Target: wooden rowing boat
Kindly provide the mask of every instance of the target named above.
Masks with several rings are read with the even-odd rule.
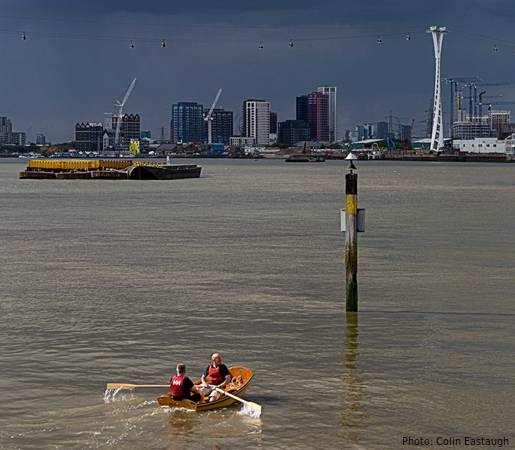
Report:
[[[195,402],[188,399],[184,399],[179,401],[175,400],[171,397],[171,393],[161,395],[157,400],[160,406],[165,407],[177,407],[189,409],[197,411],[204,411],[222,408],[229,406],[237,402],[238,401],[226,395],[214,401],[209,401],[209,397],[203,397],[199,402]],[[223,389],[236,396],[241,397],[246,391],[254,374],[249,368],[243,367],[230,367],[229,371],[232,377],[231,382]],[[193,382],[196,386],[200,384],[200,379]]]

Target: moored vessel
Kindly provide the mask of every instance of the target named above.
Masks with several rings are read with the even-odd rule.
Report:
[[[19,173],[19,179],[124,179],[153,180],[167,180],[191,178],[198,178],[201,174],[202,167],[197,165],[175,165],[152,162],[129,160],[81,160],[69,159],[63,160],[47,159],[45,160],[29,160],[27,168]]]

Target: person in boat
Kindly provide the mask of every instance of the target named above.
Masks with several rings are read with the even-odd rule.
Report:
[[[229,370],[225,364],[223,364],[221,356],[219,353],[214,353],[211,357],[211,362],[204,372],[201,378],[201,383],[202,393],[205,395],[211,394],[210,397],[215,397],[216,392],[216,388],[223,389],[231,380],[231,376]]]
[[[198,392],[196,387],[193,383],[190,378],[186,376],[186,368],[185,364],[179,363],[176,367],[176,375],[172,377],[170,381],[171,395],[174,400],[180,401],[184,399],[188,399],[197,402],[200,400],[201,396]]]

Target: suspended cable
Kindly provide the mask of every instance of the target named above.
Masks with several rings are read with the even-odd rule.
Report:
[[[466,31],[456,30],[458,31],[453,31],[453,35],[463,39],[466,39],[478,41],[493,42],[495,43],[494,47],[502,46],[506,46],[515,47],[515,41],[511,41],[503,38],[495,37],[477,33],[471,33]]]
[[[242,38],[236,40],[232,38],[210,39],[198,39],[194,37],[190,38],[180,34],[173,36],[155,37],[151,36],[103,35],[64,33],[57,33],[38,31],[31,31],[15,29],[0,29],[0,34],[10,34],[20,36],[23,41],[27,40],[29,36],[33,38],[66,39],[112,42],[129,42],[129,47],[134,49],[136,40],[139,44],[147,43],[160,45],[162,49],[166,47],[166,41],[168,40],[185,44],[218,44],[255,43],[255,38]],[[378,45],[383,44],[386,37],[402,37],[407,41],[411,41],[413,36],[417,34],[426,34],[426,30],[421,31],[398,32],[375,34],[370,33],[333,35],[329,36],[299,36],[288,39],[277,36],[268,36],[266,41],[278,42],[286,40],[289,47],[293,48],[297,43],[327,41],[362,40],[375,40]],[[452,30],[452,35],[464,39],[494,42],[492,50],[495,53],[499,52],[501,47],[510,47],[511,52],[515,47],[515,41],[508,40],[480,34]],[[259,40],[258,49],[264,49],[263,42]]]
[[[102,41],[133,41],[153,43],[159,43],[162,47],[166,46],[165,40],[170,40],[187,43],[223,43],[256,42],[251,38],[246,38],[235,40],[230,38],[224,39],[191,39],[179,36],[169,37],[133,36],[111,35],[94,35],[84,34],[52,33],[37,31],[31,31],[29,35],[37,37],[56,39],[72,39]],[[402,33],[387,33],[381,34],[378,38],[377,34],[362,34],[325,36],[315,37],[303,37],[291,38],[288,42],[290,47],[294,46],[295,42],[309,42],[337,40],[352,40],[359,39],[376,38],[382,42],[383,37],[406,36],[406,32]],[[12,29],[0,29],[0,33],[5,34],[22,34],[27,36],[28,32]],[[283,38],[271,36],[266,40],[275,41],[281,41]],[[424,33],[423,32],[409,32],[410,36],[414,33]]]

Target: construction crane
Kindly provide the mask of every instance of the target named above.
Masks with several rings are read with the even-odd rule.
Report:
[[[487,87],[506,86],[514,84],[511,82],[499,82],[485,83],[479,82],[474,87],[474,99],[475,103],[474,114],[475,115],[476,106],[478,108],[480,118],[482,115],[483,98],[499,98],[503,95],[496,95],[484,97],[485,91],[481,91],[477,96],[477,89],[478,87],[482,88]]]
[[[453,136],[454,113],[455,105],[455,94],[457,90],[459,85],[469,86],[470,97],[472,94],[472,87],[473,83],[480,83],[481,79],[477,77],[454,77],[450,78],[445,78],[445,81],[449,84],[451,89],[450,98],[450,123],[451,139]],[[469,100],[469,112],[472,116],[472,100]]]
[[[134,78],[128,88],[121,102],[115,98],[115,109],[117,109],[117,113],[115,113],[116,120],[116,124],[114,144],[115,149],[119,148],[120,133],[120,129],[121,123],[123,116],[123,109],[131,93],[134,88],[136,82],[136,78]]]
[[[492,105],[500,105],[498,106],[505,105],[513,105],[515,104],[515,100],[509,100],[505,101],[501,101],[491,102],[488,104],[490,110]]]
[[[221,95],[222,91],[221,87],[217,93],[213,102],[210,109],[204,118],[204,119],[207,123],[208,131],[208,145],[212,144],[212,119],[213,121],[212,115],[218,101]]]
[[[487,87],[502,86],[513,85],[513,82],[495,82],[491,83],[477,83],[477,86],[483,87]]]
[[[482,117],[483,109],[483,99],[491,99],[500,98],[503,96],[501,95],[495,95],[485,96],[483,95],[487,92],[485,91],[481,91],[478,96],[478,105],[479,117]]]
[[[480,91],[478,95],[478,101],[481,102],[482,102],[483,99],[490,99],[501,98],[504,96],[502,95],[491,95],[485,96],[484,94],[488,91]],[[463,98],[468,100],[469,98],[469,96],[464,96]]]

